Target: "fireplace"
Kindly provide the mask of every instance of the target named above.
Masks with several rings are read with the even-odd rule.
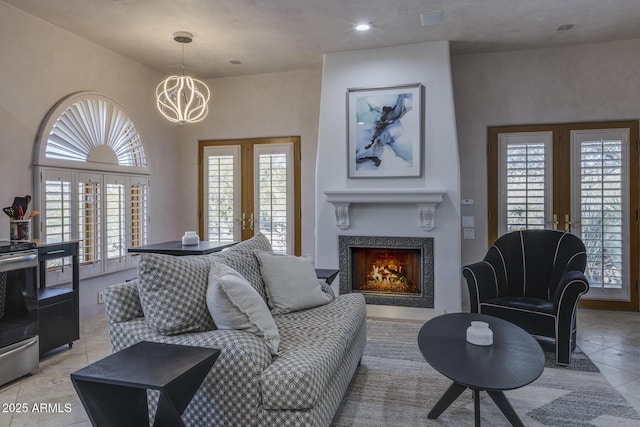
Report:
[[[433,256],[433,238],[364,236],[339,236],[340,293],[361,292],[368,303],[374,304],[432,308],[434,303]]]

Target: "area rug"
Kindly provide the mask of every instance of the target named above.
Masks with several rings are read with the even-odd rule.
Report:
[[[358,368],[332,423],[333,427],[352,426],[372,427],[455,426],[474,426],[474,418],[472,394],[467,390],[436,420],[427,419],[427,413],[452,383],[428,365],[421,356],[417,344],[417,335],[421,325],[416,323],[375,320],[367,320],[368,339],[362,363]],[[552,361],[554,357],[547,357],[544,371],[540,378],[528,386],[504,393],[526,426],[640,426],[640,416],[608,382],[584,353],[577,348],[569,368],[556,366]],[[486,426],[506,426],[511,425],[486,393],[481,392],[481,423]]]

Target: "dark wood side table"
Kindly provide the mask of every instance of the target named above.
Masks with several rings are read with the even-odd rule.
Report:
[[[326,283],[330,285],[333,281],[339,272],[339,270],[333,269],[319,269],[315,268],[317,278],[322,279],[324,279]]]
[[[513,426],[523,426],[522,422],[502,391],[520,388],[534,381],[542,374],[544,367],[544,354],[539,344],[530,334],[512,323],[491,316],[473,313],[454,313],[436,317],[423,325],[418,336],[418,346],[426,361],[436,370],[454,382],[427,415],[429,419],[436,419],[468,388],[473,391],[475,425],[480,426],[479,392],[485,390]],[[493,346],[478,346],[466,342],[466,330],[471,321],[485,321],[493,332]]]
[[[237,242],[220,242],[200,241],[198,245],[182,245],[182,241],[171,241],[160,243],[147,245],[128,248],[128,253],[157,253],[177,256],[196,255],[204,255],[220,251],[239,243]]]
[[[221,350],[209,348],[150,342],[143,341],[94,363],[71,374],[71,379],[93,426],[136,426],[149,425],[149,416],[146,390],[160,390],[160,395],[153,427],[168,426],[184,426],[181,416],[219,355]]]

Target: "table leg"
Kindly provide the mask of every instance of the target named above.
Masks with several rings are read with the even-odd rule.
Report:
[[[515,411],[507,399],[503,392],[499,391],[491,391],[487,390],[487,392],[492,399],[505,416],[514,427],[524,427],[524,425]]]
[[[428,419],[435,419],[439,417],[464,391],[467,387],[454,382],[447,390],[428,414]]]
[[[89,417],[93,426],[136,426],[149,425],[149,419],[146,390],[121,386],[75,379],[71,373],[72,382]]]
[[[156,416],[154,423],[154,427],[168,427],[185,426],[181,419],[181,415],[185,410],[207,375],[210,371],[217,357],[213,358],[194,367],[164,387],[160,394]]]
[[[480,390],[474,389],[473,391],[474,411],[475,427],[480,427],[481,425],[480,408]]]
[[[181,418],[181,412],[179,412],[171,398],[165,393],[161,392],[159,397],[158,404],[155,416],[153,427],[184,427],[184,423]]]

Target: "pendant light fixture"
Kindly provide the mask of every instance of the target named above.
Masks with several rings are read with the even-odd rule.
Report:
[[[195,123],[204,119],[208,112],[208,103],[210,96],[210,92],[206,84],[201,81],[184,75],[184,44],[192,42],[193,38],[193,34],[186,32],[175,32],[174,37],[175,41],[183,44],[182,76],[170,76],[159,84],[156,89],[157,108],[166,119],[181,126],[186,123]]]

